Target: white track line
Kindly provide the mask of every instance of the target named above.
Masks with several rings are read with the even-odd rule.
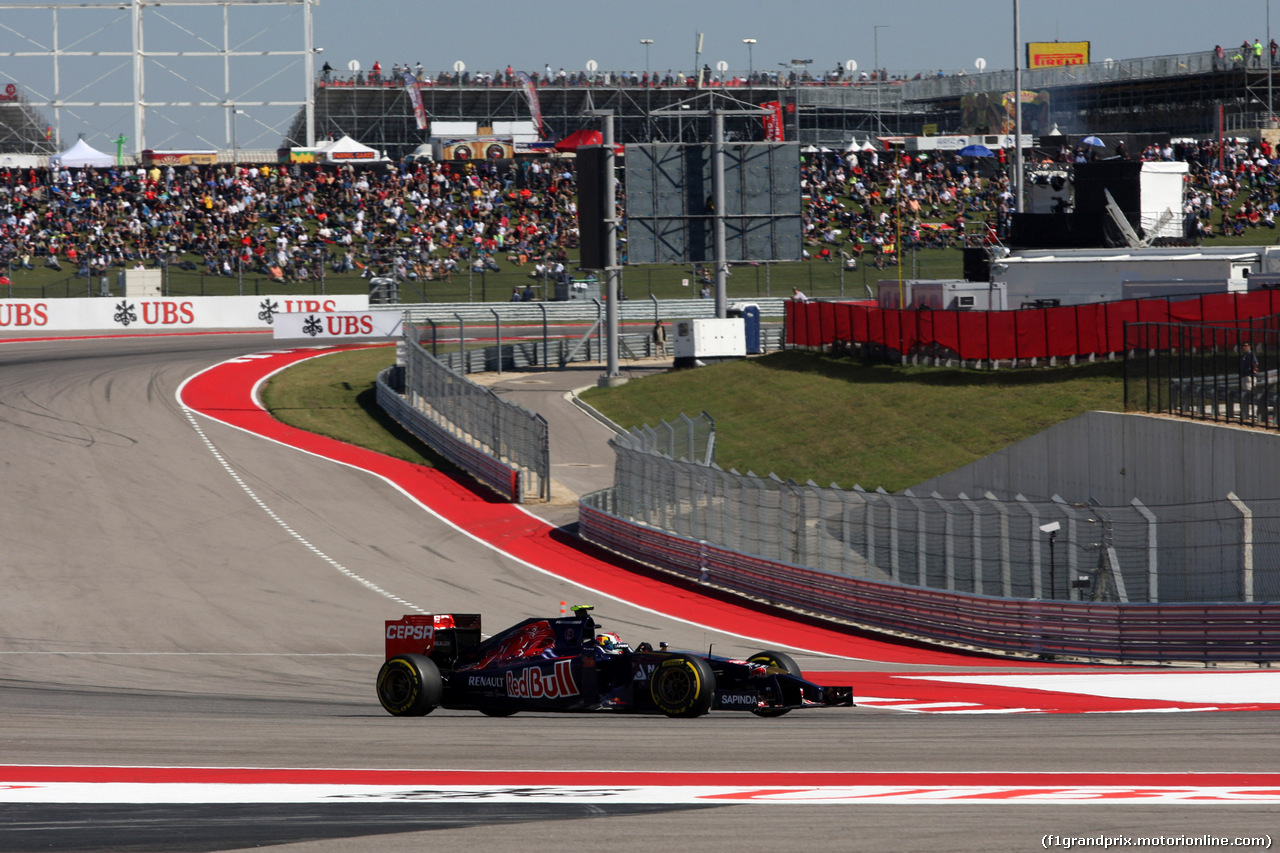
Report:
[[[349,569],[314,545],[295,530],[259,497],[228,462],[205,432],[193,415],[193,411],[182,404],[180,387],[178,401],[188,421],[217,461],[257,506],[261,509],[289,535],[322,560],[343,575],[357,582],[370,590],[420,614],[427,614],[425,609],[394,594]]]
[[[346,575],[384,596],[423,614],[427,611],[369,582],[337,563],[294,531],[245,485],[200,427],[193,415],[197,414],[239,431],[299,452],[359,471],[382,480],[405,496],[424,511],[473,541],[529,569],[597,596],[621,603],[641,611],[708,631],[756,643],[766,643],[810,655],[850,661],[881,662],[875,659],[847,657],[773,641],[763,641],[759,638],[679,617],[623,599],[598,589],[566,579],[550,571],[515,556],[454,523],[423,503],[393,480],[353,464],[295,446],[223,420],[211,414],[194,410],[184,403],[182,396],[185,386],[195,378],[220,366],[216,364],[189,377],[177,388],[175,399],[205,444],[226,470],[255,502],[283,528],[317,555]],[[251,391],[253,403],[263,409],[258,390],[275,374],[302,362],[292,362],[261,377]],[[258,353],[230,359],[223,363],[242,362],[247,359],[264,359],[283,352],[297,351],[292,349]],[[544,521],[517,503],[515,508],[545,525]],[[919,664],[920,669],[945,665]],[[316,357],[332,353],[318,352]]]

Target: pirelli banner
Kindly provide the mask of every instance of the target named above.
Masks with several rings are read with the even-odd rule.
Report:
[[[1090,41],[1078,42],[1028,42],[1026,47],[1027,53],[1027,65],[1028,69],[1049,68],[1072,65],[1084,65],[1089,63]]]

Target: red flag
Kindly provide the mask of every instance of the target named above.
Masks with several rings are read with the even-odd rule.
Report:
[[[765,134],[765,141],[784,141],[784,125],[782,113],[782,106],[780,101],[772,101],[760,104],[760,107],[770,111],[763,119]]]

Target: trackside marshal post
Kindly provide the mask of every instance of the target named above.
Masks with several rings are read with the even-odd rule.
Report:
[[[323,313],[313,312],[284,313],[276,316],[273,325],[275,339],[327,340],[361,338],[399,338],[402,334],[403,315],[401,311],[385,310],[372,311]]]

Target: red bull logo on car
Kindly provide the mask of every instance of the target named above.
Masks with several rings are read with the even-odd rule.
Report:
[[[574,679],[570,660],[555,661],[553,669],[549,674],[540,667],[536,666],[506,673],[506,687],[508,696],[514,698],[539,699],[556,699],[580,694]]]

